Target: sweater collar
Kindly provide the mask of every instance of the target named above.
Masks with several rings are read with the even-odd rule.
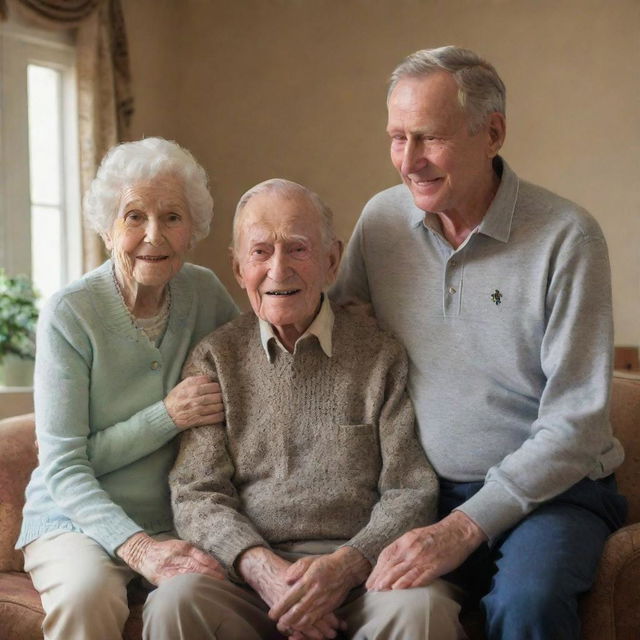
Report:
[[[323,351],[327,357],[332,357],[332,334],[334,322],[334,314],[327,295],[322,294],[322,301],[320,309],[311,324],[303,334],[297,340],[294,347],[294,354],[299,343],[310,336],[316,336]],[[271,324],[258,317],[259,324],[261,344],[270,362],[272,362],[272,356],[269,346],[272,341],[282,350],[287,351],[278,338]]]

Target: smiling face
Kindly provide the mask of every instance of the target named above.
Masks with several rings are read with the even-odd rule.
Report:
[[[256,315],[273,326],[285,347],[291,348],[312,322],[320,306],[322,290],[335,280],[342,244],[336,240],[328,248],[323,241],[321,216],[312,203],[302,194],[295,192],[283,192],[271,189],[255,194],[241,211],[233,262],[235,276],[241,287],[246,290],[250,303]]]
[[[181,268],[192,237],[192,222],[181,179],[171,175],[160,175],[149,180],[141,181],[123,188],[117,215],[112,227],[111,233],[102,235],[108,250],[110,250],[121,282],[126,287],[164,287]]]
[[[473,135],[469,133],[468,118],[458,100],[458,86],[453,76],[444,70],[422,77],[408,77],[400,80],[389,97],[387,130],[391,140],[391,161],[412,193],[416,206],[424,211],[441,212],[462,211],[466,208],[484,205],[492,174],[492,158],[497,154],[504,139],[504,117],[500,114],[494,113],[480,130]]]

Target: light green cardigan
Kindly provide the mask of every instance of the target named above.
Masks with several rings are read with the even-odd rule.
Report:
[[[21,533],[16,546],[21,547],[51,530],[82,531],[102,545],[111,554],[132,535],[142,530],[151,534],[173,529],[167,480],[175,455],[174,438],[178,431],[161,401],[178,381],[185,358],[202,337],[237,315],[236,305],[212,271],[186,263],[170,283],[171,302],[168,326],[159,347],[154,346],[140,330],[136,329],[115,288],[109,261],[53,296],[43,310],[38,323],[35,386],[36,427],[39,449],[39,463],[28,486]]]

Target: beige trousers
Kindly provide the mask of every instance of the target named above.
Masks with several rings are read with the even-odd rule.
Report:
[[[129,611],[127,601],[127,585],[137,574],[123,564],[116,563],[97,542],[81,533],[58,531],[41,537],[24,548],[25,567],[40,595],[45,613],[43,628],[45,640],[120,640]],[[195,574],[179,575],[164,583],[149,595],[143,612],[145,640],[256,640],[281,638],[274,624],[267,616],[268,606],[252,591],[227,581],[219,581]],[[428,587],[401,591],[367,593],[356,589],[336,614],[349,623],[346,637],[358,640],[455,640],[465,637],[458,622],[459,605],[455,599],[454,588],[443,581],[437,581]],[[157,539],[166,539],[171,536],[160,534]]]
[[[252,590],[227,581],[221,581],[195,574],[188,574],[175,577],[163,583],[150,594],[144,609],[144,626],[143,639],[148,640],[274,640],[282,638],[275,625],[268,617],[266,604]],[[348,630],[343,637],[359,640],[455,640],[466,638],[458,620],[460,606],[454,598],[454,590],[448,583],[439,580],[427,587],[406,590],[368,593],[361,589],[352,592],[346,604],[335,612],[348,623]]]
[[[121,640],[123,628],[129,614],[127,599],[127,584],[136,574],[124,564],[117,564],[96,541],[78,532],[57,531],[45,535],[30,543],[23,549],[25,560],[25,571],[29,572],[33,583],[40,595],[45,613],[43,628],[45,640]]]

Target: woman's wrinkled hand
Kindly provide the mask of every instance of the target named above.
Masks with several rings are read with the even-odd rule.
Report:
[[[169,392],[164,401],[165,406],[169,415],[179,430],[184,430],[194,427],[222,423],[225,419],[224,407],[220,385],[216,382],[212,382],[208,376],[191,376],[184,379]]]
[[[195,573],[204,575],[221,580],[225,580],[227,576],[219,562],[212,556],[184,541],[177,539],[158,541],[141,532],[131,537],[117,549],[116,554],[130,567],[155,586],[179,574]]]

